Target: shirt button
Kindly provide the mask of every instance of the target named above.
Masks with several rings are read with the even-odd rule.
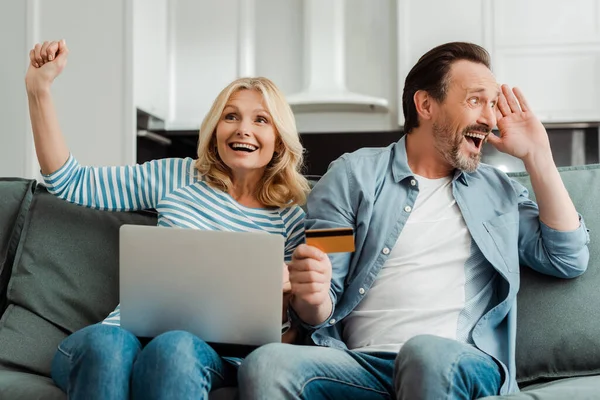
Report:
[[[404,210],[407,212],[411,212],[412,208],[411,207],[407,205],[408,206],[405,206]]]
[[[334,319],[332,319],[328,322],[332,325],[334,325],[336,322],[336,320]]]
[[[410,182],[411,186],[415,186],[416,184],[416,180],[413,179],[412,178]]]
[[[359,290],[359,294],[364,295],[365,291],[365,290],[364,288],[360,288]]]
[[[390,253],[390,249],[386,247],[382,250],[382,252],[383,254],[388,255]]]

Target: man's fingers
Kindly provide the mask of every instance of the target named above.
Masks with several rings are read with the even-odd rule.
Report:
[[[323,283],[304,283],[302,284],[292,284],[292,293],[296,296],[298,296],[305,299],[308,295],[321,293],[329,288]]]
[[[497,121],[499,121],[504,117],[502,113],[499,108],[500,107],[496,107],[495,114],[496,112],[496,117]]]
[[[520,106],[513,92],[508,85],[502,85],[502,90],[507,102],[509,107],[510,107],[511,112],[520,112],[521,110]]]
[[[502,116],[510,115],[511,111],[506,98],[505,95],[501,92],[499,96],[497,105],[500,112]]]
[[[531,109],[524,95],[520,89],[516,87],[513,90],[513,91],[518,101],[523,112],[526,112],[531,110]]]
[[[294,273],[305,271],[312,271],[324,274],[331,270],[331,265],[328,260],[321,261],[310,258],[304,259],[293,259],[288,268],[290,276]]]
[[[290,281],[294,284],[300,284],[316,282],[319,283],[324,283],[328,281],[328,277],[324,273],[312,270],[306,271],[292,271],[290,274]]]
[[[311,258],[317,260],[321,260],[327,257],[325,253],[316,247],[305,244],[300,244],[295,250],[293,254],[293,259],[302,259]]]

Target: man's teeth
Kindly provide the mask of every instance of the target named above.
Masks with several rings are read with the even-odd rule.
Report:
[[[487,136],[483,134],[471,133],[473,132],[469,132],[464,135],[467,136],[475,138],[482,140],[484,140],[486,137]]]
[[[257,147],[249,144],[238,143],[234,143],[230,146],[234,149],[249,149],[247,150],[253,151],[257,149]]]

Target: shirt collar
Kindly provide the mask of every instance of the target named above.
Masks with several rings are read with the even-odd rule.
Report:
[[[414,175],[408,164],[406,149],[406,134],[394,145],[394,152],[392,168],[392,173],[395,181],[400,182],[408,177],[413,177]],[[464,171],[456,169],[454,174],[453,181],[457,180],[467,186],[468,186],[467,174]]]

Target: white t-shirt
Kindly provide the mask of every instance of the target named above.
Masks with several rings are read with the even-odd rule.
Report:
[[[478,319],[488,308],[493,292],[492,281],[496,273],[478,251],[473,251],[474,244],[452,192],[452,178],[432,179],[416,176],[419,192],[411,213],[397,241],[377,278],[363,300],[344,321],[344,339],[349,348],[360,351],[388,351],[397,352],[408,339],[420,334],[429,334],[469,342],[470,332]]]

